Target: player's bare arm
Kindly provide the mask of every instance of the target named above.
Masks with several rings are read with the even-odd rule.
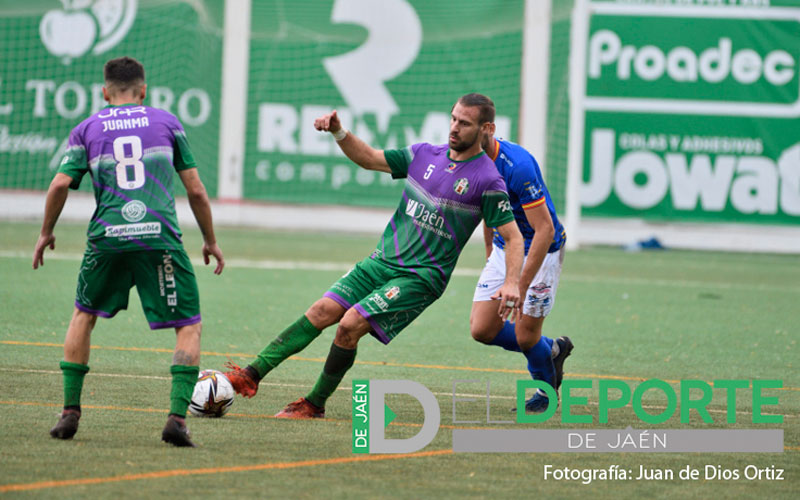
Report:
[[[383,151],[373,148],[350,132],[343,128],[335,109],[330,113],[322,116],[316,119],[314,123],[315,130],[329,132],[333,134],[340,148],[350,160],[367,170],[374,170],[387,173],[391,173],[391,169],[386,161]]]
[[[493,229],[487,226],[484,221],[483,228],[483,233],[485,249],[486,257],[488,260],[493,250],[493,238],[494,236]]]
[[[529,286],[539,270],[552,242],[555,231],[549,211],[546,204],[543,203],[538,206],[526,209],[524,212],[529,223],[535,232],[529,250],[527,259],[524,264],[521,274],[520,282],[521,294],[524,297]]]
[[[68,175],[61,173],[57,173],[54,178],[49,187],[46,198],[45,213],[40,235],[36,244],[33,257],[33,269],[37,269],[40,265],[44,265],[43,255],[46,248],[48,247],[53,251],[55,247],[55,237],[53,233],[55,226],[68,196],[69,186],[72,180]]]
[[[506,243],[505,249],[506,269],[506,274],[504,283],[501,287],[491,298],[500,301],[498,312],[501,318],[505,320],[510,314],[516,321],[521,311],[520,274],[524,257],[523,250],[524,246],[523,238],[514,220],[496,228]]]
[[[214,256],[217,262],[214,273],[218,275],[222,273],[225,263],[222,252],[217,244],[213,226],[210,203],[205,187],[200,179],[196,167],[179,171],[180,178],[187,192],[188,200],[204,239],[202,251],[203,258],[206,265],[210,264],[210,256]]]

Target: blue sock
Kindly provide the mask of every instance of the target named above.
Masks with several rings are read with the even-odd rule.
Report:
[[[528,369],[534,380],[542,380],[554,387],[555,371],[551,356],[551,352],[552,340],[545,337],[541,337],[537,344],[527,351],[523,353],[528,361]]]
[[[520,348],[517,342],[515,331],[515,325],[507,320],[503,327],[489,344],[499,346],[506,350],[514,352],[521,352]]]
[[[552,347],[554,340],[550,338],[543,336],[540,338],[545,341],[551,350],[552,352]]]

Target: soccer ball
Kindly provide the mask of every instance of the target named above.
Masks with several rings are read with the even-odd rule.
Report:
[[[195,386],[189,406],[189,411],[195,416],[217,418],[225,415],[233,403],[235,392],[230,382],[222,372],[211,369],[201,371],[198,375],[198,380]]]

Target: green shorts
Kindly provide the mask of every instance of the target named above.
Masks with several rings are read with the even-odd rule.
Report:
[[[371,334],[386,345],[403,329],[407,326],[438,298],[423,280],[408,271],[399,271],[369,257],[354,265],[356,266],[331,286],[324,296],[333,300],[346,309],[354,308],[368,321],[372,328]]]
[[[127,309],[130,289],[135,285],[151,329],[172,328],[200,323],[199,294],[192,265],[184,249],[168,250],[135,251],[114,253],[103,253],[86,250],[79,273],[75,305],[79,310],[107,318],[113,317],[119,310]]]

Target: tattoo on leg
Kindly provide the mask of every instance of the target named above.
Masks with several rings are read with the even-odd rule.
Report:
[[[173,365],[181,365],[192,366],[197,364],[197,360],[194,359],[194,357],[185,351],[180,349],[175,351],[173,358]]]

